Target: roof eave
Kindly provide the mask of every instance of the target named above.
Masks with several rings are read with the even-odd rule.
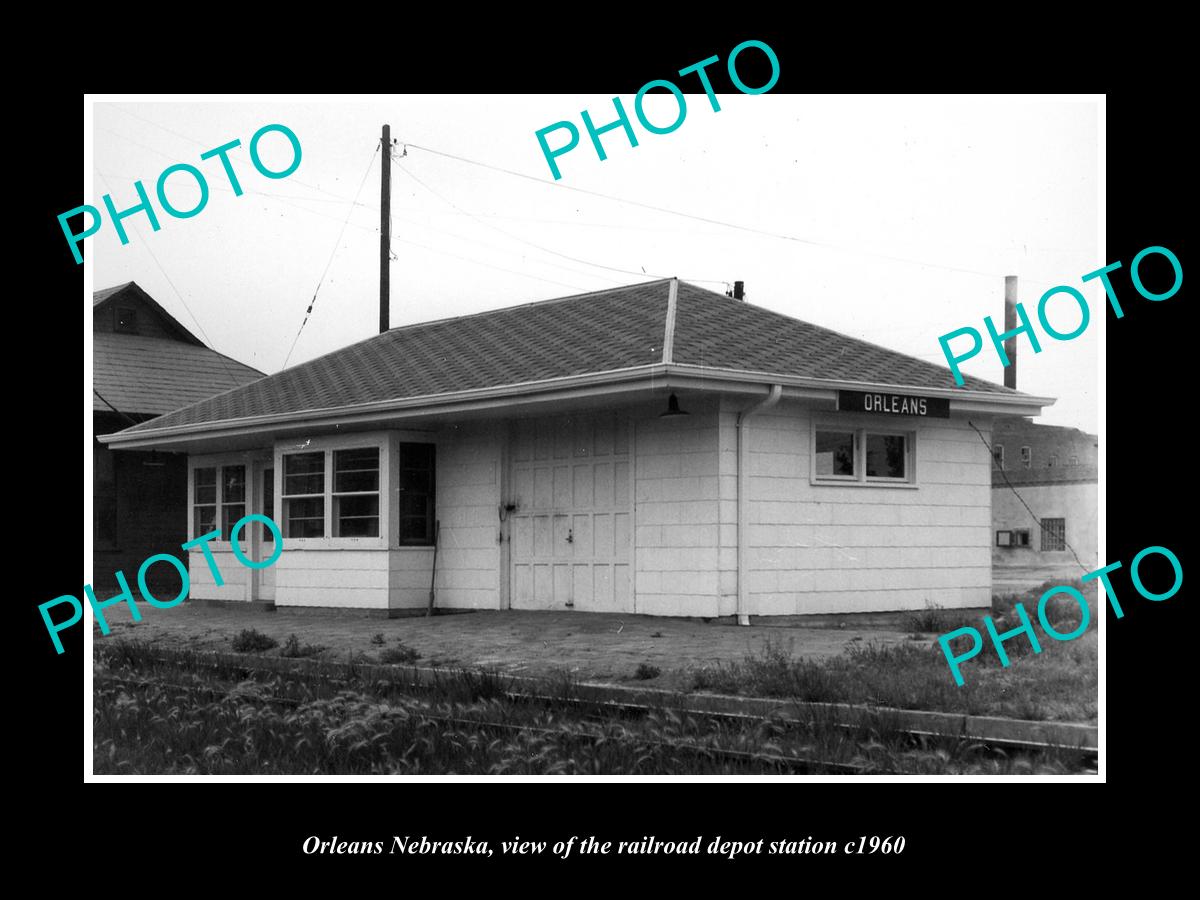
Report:
[[[886,391],[952,399],[954,411],[1035,416],[1054,399],[1026,395],[790,376],[771,373],[715,369],[688,364],[658,364],[495,387],[321,409],[109,434],[96,437],[101,443],[127,449],[163,447],[200,437],[213,438],[238,436],[310,422],[326,425],[356,425],[378,420],[468,412],[538,402],[551,402],[625,393],[648,388],[684,388],[721,393],[760,393],[776,383],[784,387],[784,397],[833,401],[839,389]]]

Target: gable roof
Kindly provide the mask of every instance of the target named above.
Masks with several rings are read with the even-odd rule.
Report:
[[[206,345],[139,286],[133,281],[93,292],[93,315],[121,299],[136,300],[152,308],[161,319],[166,331],[174,333],[180,342],[202,347]]]
[[[160,415],[265,377],[263,373],[203,346],[197,347],[171,340],[113,333],[94,332],[93,387],[93,411],[109,411],[111,405],[124,414]]]
[[[530,392],[554,379],[671,370],[714,377],[752,372],[767,380],[775,376],[819,381],[822,387],[859,386],[963,393],[965,397],[989,396],[1034,402],[1038,399],[971,376],[958,389],[949,369],[685,283],[666,279],[397,328],[124,431],[128,435],[251,420],[255,422],[396,401],[412,407],[426,398],[439,398],[501,387]]]

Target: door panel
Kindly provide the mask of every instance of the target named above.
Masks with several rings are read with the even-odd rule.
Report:
[[[630,523],[632,506],[628,430],[623,418],[610,413],[583,417],[529,420],[517,423],[513,436],[511,501],[518,506],[511,514],[512,607],[519,609],[566,609],[632,612],[631,567],[632,548]]]

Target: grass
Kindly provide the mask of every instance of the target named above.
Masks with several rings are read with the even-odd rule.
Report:
[[[299,672],[263,672],[189,651],[160,652],[135,643],[117,640],[95,644],[94,767],[98,774],[138,774],[765,774],[795,771],[789,759],[850,763],[866,773],[890,772],[1006,774],[1071,773],[1083,770],[1078,754],[1046,752],[1004,754],[952,739],[915,739],[890,729],[884,717],[858,730],[776,720],[714,720],[666,709],[619,714],[600,706],[566,703],[572,688],[570,677],[546,685],[543,701],[509,697],[505,679],[493,672],[455,672],[418,687],[401,677],[391,681],[318,661]]]
[[[316,656],[323,652],[326,648],[320,645],[310,644],[301,645],[297,637],[293,632],[286,640],[280,650],[280,656],[288,658],[306,658]]]
[[[886,646],[873,643],[852,644],[837,658],[819,661],[794,657],[792,645],[769,639],[760,650],[738,661],[702,666],[691,673],[693,690],[772,697],[791,697],[814,702],[836,702],[1053,721],[1096,721],[1098,698],[1098,652],[1095,626],[1095,591],[1089,600],[1091,622],[1086,634],[1065,643],[1045,635],[1037,623],[1037,601],[1054,583],[1030,591],[993,600],[993,618],[1000,633],[1020,624],[1014,605],[1020,601],[1034,625],[1043,651],[1036,655],[1025,635],[1004,642],[1010,666],[1002,667],[985,633],[982,653],[961,665],[965,685],[957,687],[939,643],[914,635],[909,643]],[[1068,596],[1058,596],[1047,604],[1047,619],[1061,634],[1070,633],[1080,623],[1079,605]],[[1072,585],[1088,596],[1080,582]],[[983,633],[982,622],[972,623]]]
[[[256,629],[242,629],[232,640],[232,649],[236,652],[244,653],[261,652],[278,647],[278,641],[271,637],[260,632]]]
[[[644,662],[639,664],[634,676],[640,680],[649,680],[657,678],[662,674],[661,668],[655,665]]]
[[[386,664],[409,664],[414,663],[421,658],[421,654],[414,649],[399,642],[398,646],[384,648],[379,654],[379,661]]]

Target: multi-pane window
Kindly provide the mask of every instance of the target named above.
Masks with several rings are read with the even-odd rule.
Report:
[[[1043,518],[1041,524],[1042,529],[1041,538],[1041,551],[1058,551],[1065,550],[1065,518]]]
[[[815,481],[912,483],[913,479],[911,460],[913,437],[911,433],[889,433],[863,429],[852,430],[816,429],[814,436],[813,476]]]
[[[1027,469],[1031,468],[1032,462],[1032,449],[1028,446],[1023,446],[1020,448],[1021,462],[1023,467]]]
[[[399,482],[397,495],[399,499],[399,527],[398,544],[403,545],[425,545],[434,543],[435,489],[435,444],[400,443],[399,448]]]
[[[325,452],[285,454],[283,458],[283,481],[281,494],[283,517],[283,531],[285,537],[309,538],[325,537]]]
[[[216,528],[217,514],[217,468],[213,467],[195,468],[193,475],[193,492],[194,537],[211,532]]]
[[[1048,467],[1054,467],[1058,465],[1058,457],[1056,454],[1052,454],[1048,457],[1048,461],[1047,463]]]
[[[233,527],[246,513],[246,468],[244,464],[222,466],[200,467],[193,470],[193,515],[194,537],[216,530],[220,526],[220,540],[228,541]]]
[[[380,453],[378,447],[333,451],[333,480],[332,501],[334,537],[378,537],[380,533],[379,517]]]

